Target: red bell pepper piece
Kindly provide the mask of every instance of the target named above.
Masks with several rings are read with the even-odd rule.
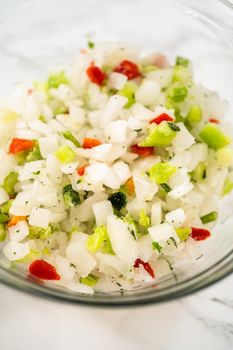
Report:
[[[35,142],[30,140],[23,139],[17,138],[13,138],[9,147],[9,153],[12,154],[17,154],[23,151],[29,150],[33,148],[35,146]]]
[[[123,60],[114,70],[114,71],[125,75],[130,80],[135,78],[141,76],[138,66],[134,63],[128,60]]]
[[[85,172],[86,168],[88,165],[87,163],[86,165],[79,167],[77,170],[78,175],[83,176]]]
[[[83,146],[81,146],[85,149],[90,149],[97,146],[101,145],[101,141],[97,139],[91,138],[85,138],[83,142]]]
[[[134,264],[134,268],[138,268],[140,264],[141,265],[142,265],[149,275],[153,278],[155,278],[155,276],[154,272],[152,268],[148,262],[145,262],[138,258],[138,260],[137,258]]]
[[[166,113],[162,113],[162,114],[156,117],[149,122],[150,124],[154,123],[159,124],[163,121],[167,121],[172,122],[175,120],[167,114]]]
[[[146,157],[154,154],[154,147],[143,147],[139,146],[136,144],[131,146],[131,151],[136,154],[142,157]]]
[[[218,119],[214,118],[210,118],[209,121],[211,123],[219,124],[220,122]]]
[[[210,230],[209,232],[207,229],[199,228],[192,227],[191,237],[195,240],[197,241],[201,241],[206,239],[211,236]]]
[[[93,65],[91,65],[87,70],[86,72],[90,80],[94,83],[100,86],[102,86],[106,78],[106,74],[97,66]]]
[[[60,276],[57,272],[54,266],[47,262],[43,260],[36,260],[32,262],[29,267],[29,272],[31,275],[43,280],[60,280]]]

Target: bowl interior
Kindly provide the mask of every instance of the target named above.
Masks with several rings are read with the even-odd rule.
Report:
[[[143,48],[143,52],[158,51],[164,52],[172,62],[178,54],[192,59],[196,80],[208,88],[218,91],[221,97],[229,101],[229,110],[226,118],[230,121],[233,110],[233,49],[232,44],[228,39],[228,29],[222,27],[216,19],[205,15],[200,11],[191,9],[187,1],[136,0],[133,2],[121,0],[116,1],[88,0],[84,1],[76,0],[65,1],[45,0],[23,1],[17,0],[13,10],[7,3],[0,4],[0,46],[0,96],[10,93],[19,81],[42,79],[46,76],[49,68],[60,67],[73,61],[81,48],[86,46],[87,36],[92,34],[97,42],[114,41],[130,43]],[[90,296],[75,294],[53,286],[45,287],[27,279],[22,271],[15,269],[8,270],[9,266],[1,255],[0,260],[0,279],[7,283],[23,289],[71,300],[98,303],[127,303],[140,301],[159,300],[183,294],[208,284],[230,272],[232,268],[233,237],[232,233],[233,217],[233,198],[231,196],[222,202],[220,222],[213,231],[212,238],[202,244],[203,255],[196,263],[169,276],[158,280],[156,286],[151,286],[145,289],[125,292],[123,296],[121,291],[108,294],[100,293]]]

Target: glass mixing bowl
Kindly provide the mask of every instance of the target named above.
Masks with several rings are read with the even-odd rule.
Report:
[[[209,0],[204,1],[160,0],[121,0],[115,1],[95,0],[0,0],[0,95],[9,93],[18,81],[40,79],[46,76],[48,68],[65,64],[75,57],[79,49],[86,45],[86,35],[95,31],[97,40],[102,41],[123,41],[141,46],[147,51],[162,51],[172,60],[177,55],[187,56],[193,61],[195,78],[209,88],[218,91],[222,97],[229,101],[228,120],[233,116],[233,8],[231,1]],[[160,279],[156,285],[133,292],[86,295],[72,293],[57,287],[45,286],[27,278],[20,270],[9,269],[4,257],[0,255],[0,281],[17,289],[36,294],[43,297],[50,297],[80,303],[112,305],[127,305],[161,301],[179,297],[198,290],[219,280],[233,271],[233,196],[229,196],[222,204],[220,222],[213,231],[212,238],[202,243],[204,254],[193,266],[182,272]]]

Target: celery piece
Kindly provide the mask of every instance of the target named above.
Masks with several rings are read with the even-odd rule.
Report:
[[[192,229],[189,227],[179,227],[175,229],[178,236],[181,241],[183,241],[188,240],[186,239],[190,236]]]
[[[216,158],[219,166],[228,167],[232,166],[233,164],[233,149],[232,149],[228,147],[225,147],[218,150],[217,150],[216,154]]]
[[[1,205],[0,208],[0,212],[4,214],[9,214],[9,211],[11,206],[13,202],[13,200],[8,200],[8,201]]]
[[[16,194],[15,190],[15,186],[18,182],[18,173],[12,171],[5,177],[4,181],[3,186],[5,190],[8,194],[10,196],[14,196]]]
[[[153,241],[152,244],[152,248],[153,250],[157,250],[159,254],[160,254],[162,250],[162,246],[157,242]]]
[[[192,73],[190,69],[186,67],[179,65],[177,66],[175,66],[173,72],[173,76],[172,81],[175,83],[186,84],[192,80]]]
[[[48,228],[42,228],[34,226],[30,226],[29,229],[29,234],[28,238],[31,239],[38,239],[45,240],[51,236],[52,232],[50,225]]]
[[[176,103],[180,103],[184,101],[188,95],[188,89],[185,85],[178,84],[171,86],[168,90],[168,98],[172,101]]]
[[[149,232],[145,232],[144,227],[142,230],[139,226],[139,222],[138,224],[133,217],[128,213],[126,216],[122,217],[123,221],[128,224],[128,226],[130,233],[134,238],[136,240],[141,236],[148,233]]]
[[[218,213],[216,211],[212,211],[214,212],[211,212],[201,217],[200,218],[203,224],[207,224],[211,222],[216,221],[218,217]]]
[[[73,207],[77,205],[81,202],[79,193],[73,189],[71,184],[67,184],[69,185],[64,186],[62,191],[63,197],[65,203],[68,208]]]
[[[148,228],[150,225],[150,217],[146,215],[145,211],[143,208],[140,212],[139,221],[139,225],[141,225],[143,227]]]
[[[55,153],[55,156],[63,163],[71,162],[75,158],[75,154],[73,150],[68,146],[66,145],[62,145],[64,146],[59,147]]]
[[[62,133],[63,137],[69,140],[77,147],[81,147],[81,146],[79,142],[73,135],[70,131],[66,131]]]
[[[187,67],[190,63],[189,59],[185,58],[181,56],[178,56],[177,55],[175,64],[178,66],[182,66]]]
[[[131,82],[126,82],[124,86],[118,93],[119,95],[127,98],[128,100],[127,105],[126,103],[125,108],[130,108],[135,102],[135,93],[137,89],[137,85],[135,83]]]
[[[206,167],[205,163],[201,162],[197,165],[197,166],[190,174],[192,180],[198,183],[199,182],[203,181],[205,179],[206,175]]]
[[[16,159],[18,165],[24,165],[27,161],[27,157],[30,152],[31,151],[22,151],[15,155],[15,159]]]
[[[21,263],[29,263],[41,257],[41,253],[37,250],[33,249],[30,249],[29,253],[27,255],[20,259],[16,260],[16,262]]]
[[[97,251],[102,251],[103,253],[114,254],[109,237],[107,232],[107,228],[104,226],[102,225],[95,228],[94,233],[89,236],[86,242],[86,246],[89,251],[93,253]]]
[[[199,134],[200,139],[203,141],[207,144],[209,148],[216,150],[217,150],[226,146],[231,143],[231,140],[229,136],[225,134],[224,133],[219,127],[211,123],[207,123],[202,129]]]
[[[186,121],[192,126],[194,126],[200,122],[202,118],[202,112],[201,108],[197,105],[191,107],[186,118]]]
[[[142,66],[141,69],[140,69],[143,74],[149,73],[154,71],[159,70],[157,69],[159,68],[154,65],[144,65],[146,66]]]
[[[6,237],[6,229],[4,224],[0,223],[0,242],[1,242],[5,241]]]
[[[0,224],[1,224],[5,223],[9,221],[9,216],[8,215],[4,213],[0,213]]]
[[[95,43],[91,41],[88,41],[88,48],[93,49],[95,47]]]
[[[41,153],[40,154],[40,149],[38,143],[36,143],[32,151],[30,151],[26,158],[26,161],[29,162],[43,159]]]
[[[172,130],[172,129],[166,121],[164,121],[157,125],[152,129],[144,140],[139,143],[139,146],[144,147],[151,147],[155,146],[162,147],[166,147],[170,145],[172,140],[176,135],[176,131]]]
[[[233,182],[229,179],[231,178],[227,177],[224,183],[222,192],[222,196],[224,196],[230,193],[233,189]]]
[[[149,176],[151,180],[156,182],[158,184],[163,184],[167,182],[171,176],[172,175],[176,172],[177,168],[173,166],[169,165],[169,163],[159,163],[155,165],[149,170]]]
[[[80,283],[87,285],[91,287],[95,285],[98,281],[99,279],[100,278],[92,274],[89,274],[89,275],[85,277],[81,277],[80,279]]]
[[[68,80],[65,75],[64,71],[60,71],[62,72],[51,74],[49,77],[47,81],[47,84],[48,88],[57,88],[62,84],[68,84]]]

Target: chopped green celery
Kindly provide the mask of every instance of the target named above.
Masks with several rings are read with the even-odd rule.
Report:
[[[168,163],[164,162],[166,163],[159,163],[153,166],[149,171],[149,176],[152,181],[154,181],[159,184],[163,184],[167,182],[172,175],[177,171],[177,168],[173,166],[172,166]]]
[[[68,146],[66,145],[62,145],[64,146],[59,147],[55,153],[55,156],[63,163],[71,162],[75,158],[75,154],[73,150]]]
[[[168,89],[168,97],[171,101],[176,103],[180,103],[184,101],[188,95],[188,88],[184,85],[182,85],[177,83],[173,85]]]
[[[189,227],[179,227],[175,229],[178,236],[181,241],[183,241],[188,240],[186,239],[190,236],[192,229]]]
[[[171,191],[171,187],[166,183],[161,183],[160,185],[165,192],[167,193]]]
[[[123,221],[128,224],[129,229],[131,234],[134,238],[136,240],[141,236],[147,233],[148,232],[143,232],[143,230],[140,230],[138,223],[135,220],[130,214],[125,215],[127,216],[122,217]]]
[[[229,167],[233,165],[233,149],[232,149],[228,147],[225,147],[218,150],[217,150],[216,154],[216,158],[219,166]]]
[[[192,126],[194,126],[200,122],[202,118],[202,112],[201,108],[197,105],[195,105],[191,107],[186,118],[186,122],[187,122]]]
[[[143,227],[147,228],[150,226],[151,220],[150,222],[150,217],[146,215],[145,211],[143,208],[140,212],[139,220],[139,224]]]
[[[41,153],[40,154],[40,149],[38,144],[37,142],[33,149],[27,156],[26,159],[27,162],[29,162],[43,159]]]
[[[93,49],[95,47],[95,43],[94,42],[89,40],[88,43],[88,48]]]
[[[6,229],[4,224],[0,224],[0,242],[1,242],[5,241],[6,237]]]
[[[55,115],[62,114],[66,114],[67,112],[67,107],[66,107],[63,105],[60,105],[56,106],[54,109],[53,107],[53,111]]]
[[[18,165],[24,165],[26,163],[28,154],[31,152],[29,151],[22,151],[15,155],[15,159],[16,159]]]
[[[49,77],[47,81],[47,84],[48,88],[57,88],[62,84],[68,84],[68,80],[66,76],[65,75],[64,71],[60,71],[62,72],[51,74]]]
[[[30,226],[29,229],[29,234],[28,238],[31,239],[38,239],[45,240],[50,237],[52,233],[51,226],[49,226],[46,228],[42,228],[34,226]]]
[[[135,83],[131,82],[126,82],[123,88],[123,89],[118,92],[119,95],[127,98],[128,99],[128,103],[125,106],[125,108],[130,108],[135,102],[135,93],[137,89],[137,85]]]
[[[205,163],[201,162],[197,165],[197,166],[190,174],[192,180],[198,183],[199,182],[203,181],[206,177],[206,167]]]
[[[50,229],[51,227],[51,233],[58,232],[61,230],[60,225],[57,223],[51,223],[52,224],[49,224]]]
[[[157,242],[153,241],[152,244],[152,248],[153,250],[157,250],[159,254],[160,254],[162,250],[162,246]]]
[[[104,253],[110,254],[114,254],[109,237],[107,232],[107,228],[104,226],[102,225],[95,228],[94,233],[89,236],[86,242],[86,246],[87,248],[90,252],[94,253],[97,251],[101,251]]]
[[[187,67],[185,67],[181,65],[178,65],[174,67],[173,76],[173,83],[175,83],[186,84],[192,80],[192,74],[191,70]]]
[[[207,144],[209,148],[216,150],[217,150],[226,146],[231,143],[231,140],[229,136],[225,134],[224,133],[220,128],[212,123],[207,123],[202,129],[199,134],[199,137]]]
[[[158,70],[158,69],[159,68],[154,65],[144,65],[146,66],[142,66],[140,70],[141,72],[145,74],[148,73]]]
[[[33,84],[33,89],[37,90],[38,91],[44,91],[46,94],[47,96],[48,90],[48,84],[46,82],[34,81]]]
[[[4,181],[3,186],[5,190],[8,194],[10,196],[14,196],[16,194],[15,190],[15,186],[18,182],[18,173],[13,171],[12,171],[5,177]]]
[[[79,142],[73,135],[70,131],[66,131],[61,134],[65,137],[63,138],[65,138],[69,140],[77,147],[81,147],[80,143]]]
[[[177,56],[176,58],[176,62],[174,63],[178,66],[181,66],[188,67],[190,63],[189,59],[185,58],[181,56]]]
[[[175,114],[175,121],[176,123],[180,122],[184,122],[185,119],[182,115],[178,109],[175,109],[174,116]],[[173,108],[172,106],[171,108]]]
[[[47,247],[45,247],[44,249],[43,247],[42,254],[42,255],[47,256],[49,256],[51,254],[51,250]]]
[[[8,201],[1,205],[0,208],[0,212],[4,214],[9,214],[9,212],[10,208],[13,203],[13,200],[8,200]]]
[[[17,120],[19,116],[18,115],[16,112],[9,110],[2,110],[1,117],[1,122],[6,123],[10,123]]]
[[[230,193],[233,189],[233,182],[229,179],[231,178],[227,177],[224,183],[222,192],[222,196],[224,196]]]
[[[85,277],[81,277],[80,279],[80,283],[87,285],[91,287],[95,285],[98,282],[99,278],[100,277],[98,277],[93,274],[89,274],[89,275]]]
[[[160,147],[166,147],[170,145],[172,140],[176,135],[176,131],[172,130],[168,123],[164,121],[157,125],[152,129],[144,140],[139,143],[139,146],[144,147],[151,147],[155,146]]]
[[[38,117],[39,120],[45,123],[46,123],[46,118],[45,117],[41,115],[41,116]]]
[[[218,217],[218,213],[216,211],[212,211],[214,212],[211,212],[201,217],[200,218],[203,224],[207,224],[211,222],[216,221]]]
[[[9,216],[8,215],[4,213],[0,213],[0,224],[1,224],[5,223],[9,221]]]
[[[33,249],[30,249],[29,253],[27,255],[20,259],[16,260],[16,262],[21,263],[29,263],[41,257],[41,253],[37,250]]]
[[[63,198],[66,205],[69,208],[73,207],[77,205],[81,202],[79,193],[73,189],[71,184],[64,186],[63,189],[62,194],[63,192]]]

